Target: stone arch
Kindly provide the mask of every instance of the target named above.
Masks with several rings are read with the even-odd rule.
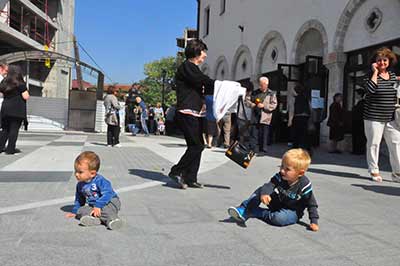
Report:
[[[334,49],[335,52],[339,53],[343,52],[344,46],[344,41],[347,30],[352,18],[353,17],[355,13],[359,8],[366,0],[350,0],[347,4],[342,13],[340,17],[337,25],[333,43]]]
[[[270,32],[266,34],[261,43],[256,57],[255,71],[256,76],[260,76],[262,73],[263,60],[267,49],[270,43],[276,39],[279,44],[279,46],[283,48],[281,49],[280,49],[279,53],[283,53],[278,57],[281,58],[281,63],[286,63],[287,61],[287,51],[286,44],[282,35],[277,31],[270,31]]]
[[[362,6],[368,2],[367,0],[349,0],[347,4],[343,10],[337,24],[335,33],[333,39],[333,51],[337,54],[343,54],[346,44],[346,37],[350,27],[353,19],[357,16],[357,12],[361,9]],[[375,2],[370,1],[370,6],[376,6]],[[396,1],[400,3],[400,0]],[[396,26],[397,27],[398,23]]]
[[[216,61],[214,71],[214,78],[217,79],[225,79],[229,78],[229,69],[228,62],[225,56],[221,55],[221,57],[220,55]],[[224,73],[223,77],[219,77],[221,66],[225,74]]]
[[[313,19],[304,23],[299,29],[293,42],[293,45],[291,53],[291,58],[290,56],[291,63],[299,63],[296,60],[297,51],[299,46],[299,43],[304,34],[308,32],[310,30],[315,30],[320,33],[322,40],[323,57],[326,58],[328,54],[328,36],[324,26],[323,25],[320,21]]]
[[[242,46],[239,46],[233,58],[231,70],[231,79],[233,80],[237,80],[238,78],[236,74],[236,72],[239,60],[243,59],[243,55],[246,59],[247,64],[250,70],[247,72],[249,72],[249,76],[247,77],[252,77],[253,73],[253,60],[252,58],[250,49],[245,45],[240,45]]]

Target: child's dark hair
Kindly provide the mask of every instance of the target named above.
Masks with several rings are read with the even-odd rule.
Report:
[[[82,164],[80,163],[86,162],[89,170],[95,170],[96,172],[99,170],[100,166],[100,161],[99,156],[95,153],[91,151],[83,151],[75,160],[75,165]]]
[[[185,57],[188,59],[194,58],[202,54],[200,52],[208,50],[207,46],[202,40],[198,39],[190,41],[189,41],[185,49]]]

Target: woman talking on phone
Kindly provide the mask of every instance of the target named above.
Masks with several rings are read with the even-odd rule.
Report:
[[[395,127],[393,122],[394,116],[395,106],[397,102],[397,92],[394,87],[396,83],[400,78],[396,76],[394,72],[388,70],[389,66],[397,65],[397,60],[396,56],[390,49],[383,47],[376,51],[374,58],[374,62],[371,66],[372,71],[372,75],[367,78],[366,83],[366,92],[364,112],[364,123],[365,133],[367,140],[367,157],[368,169],[372,180],[378,182],[382,182],[382,177],[380,174],[378,165],[379,157],[379,149],[381,140],[383,136],[388,147],[390,158],[390,162],[392,170],[392,180],[396,182],[400,182],[400,129]]]

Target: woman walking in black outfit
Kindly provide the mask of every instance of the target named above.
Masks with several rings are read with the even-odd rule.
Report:
[[[202,120],[206,113],[201,111],[204,103],[204,95],[208,94],[212,95],[214,91],[214,81],[202,73],[198,66],[203,63],[207,55],[206,53],[207,47],[201,40],[190,41],[185,49],[186,62],[185,60],[178,69],[175,77],[176,79],[177,106],[176,115],[176,120],[185,137],[187,148],[184,154],[178,163],[172,167],[170,172],[169,177],[179,184],[182,189],[186,189],[188,187],[201,188],[204,186],[197,182],[197,175],[199,168],[201,159],[201,155],[204,148],[204,143],[202,135]]]
[[[27,118],[26,104],[26,100],[28,100],[29,96],[23,77],[21,69],[17,66],[9,66],[8,74],[4,81],[0,85],[0,92],[4,94],[4,99],[1,110],[1,120],[2,130],[0,133],[0,152],[6,151],[4,152],[11,155],[20,152],[16,147],[16,142],[18,137],[18,133],[22,122]],[[8,140],[7,148],[4,147]]]
[[[294,148],[301,148],[306,149],[310,151],[311,148],[307,138],[308,132],[308,125],[310,117],[310,104],[307,98],[305,89],[302,85],[298,84],[294,89],[297,95],[294,102],[294,113],[292,129],[294,134],[293,145]]]

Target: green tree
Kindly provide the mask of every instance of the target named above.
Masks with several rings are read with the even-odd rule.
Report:
[[[169,106],[176,103],[176,94],[173,89],[175,86],[174,78],[177,67],[183,60],[179,57],[168,57],[145,64],[144,69],[145,79],[139,82],[143,88],[142,90],[143,96],[147,104],[148,103],[154,105],[158,102],[162,102],[163,75],[165,72],[164,82],[164,86],[165,90],[164,99],[165,106]]]

